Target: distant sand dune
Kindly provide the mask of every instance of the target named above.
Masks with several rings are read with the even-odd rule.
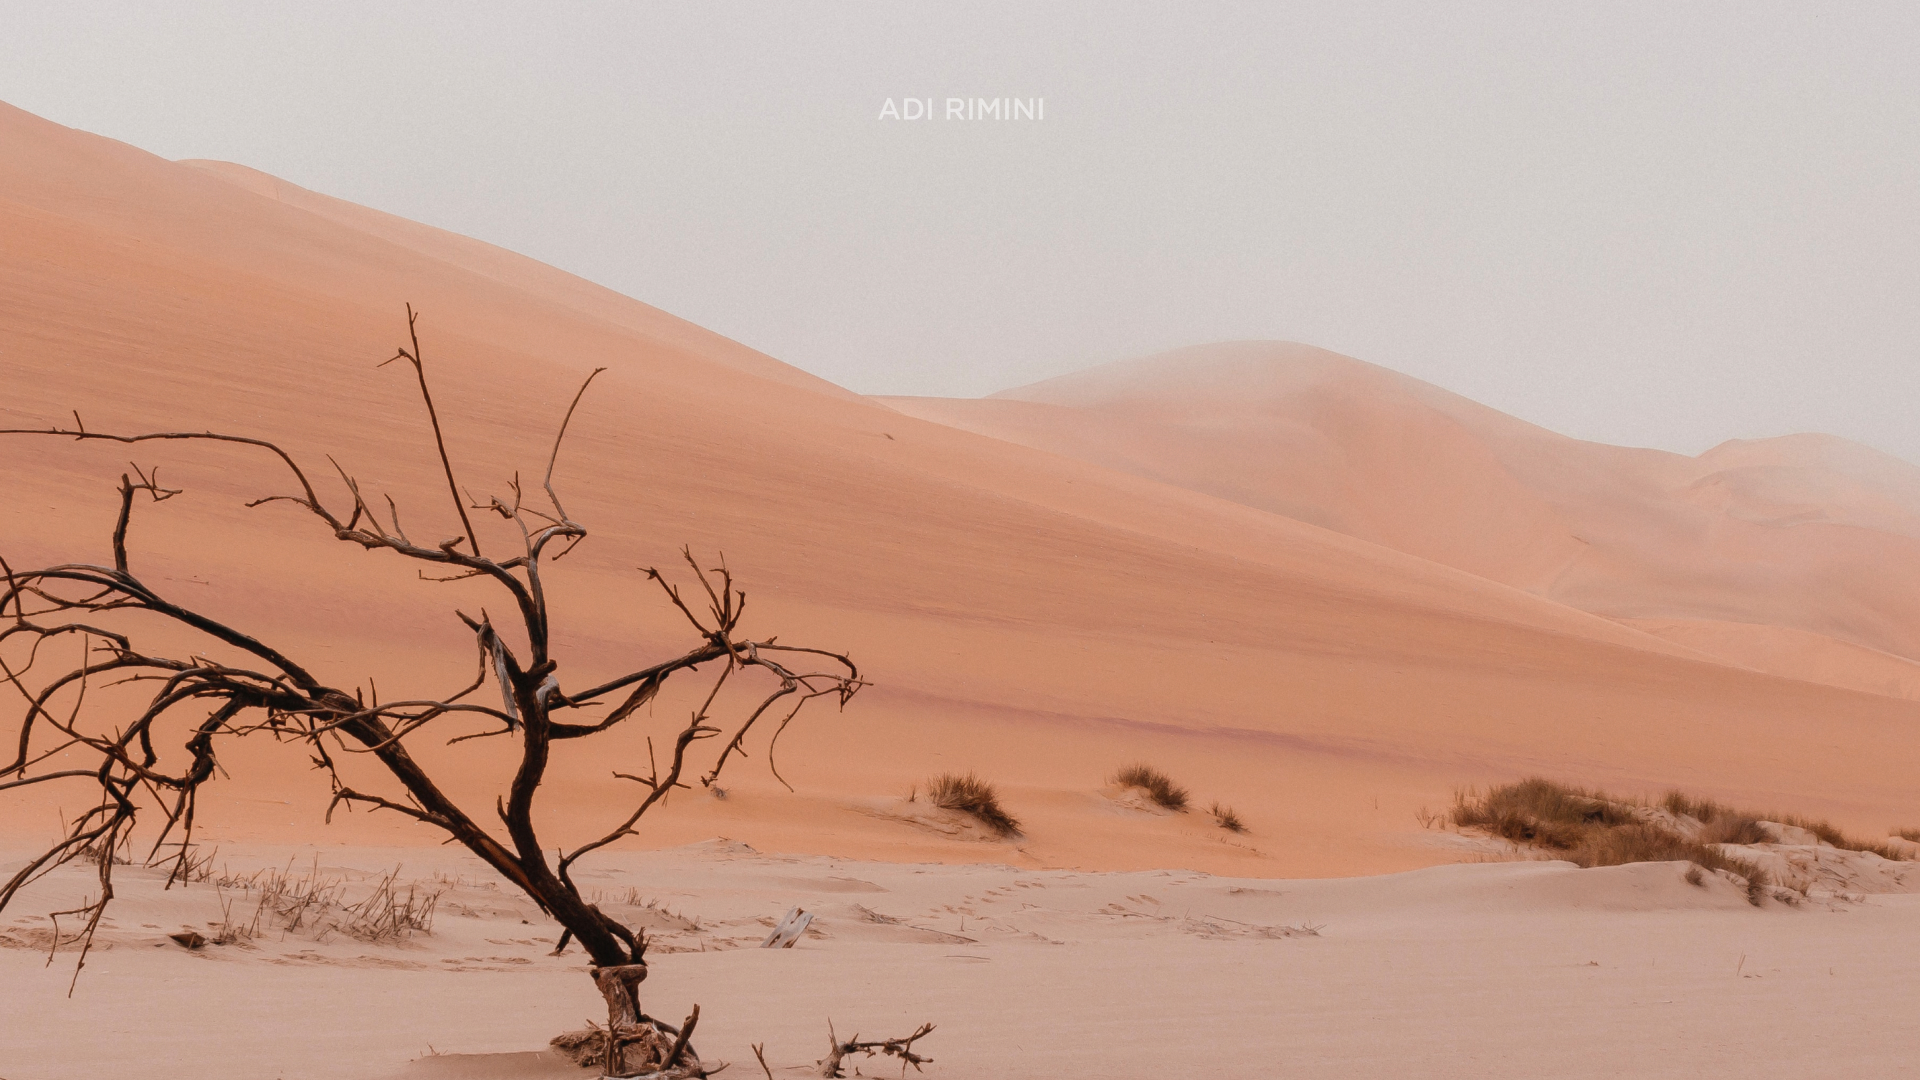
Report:
[[[1920,700],[1920,663],[1851,643],[1787,627],[1703,620],[1622,620],[1639,629],[1734,664],[1772,674],[1818,682],[1874,694]]]
[[[910,415],[1188,488],[1333,529],[1645,628],[1655,619],[1760,624],[1801,632],[1795,641],[1838,640],[1862,651],[1772,649],[1762,671],[1909,697],[1905,682],[1889,683],[1874,652],[1920,659],[1920,468],[1831,436],[1805,435],[1724,444],[1696,457],[1583,442],[1546,431],[1406,376],[1305,345],[1248,342],[1195,347],[1064,376],[979,400],[888,398],[887,404]],[[1699,636],[1661,635],[1731,660]]]

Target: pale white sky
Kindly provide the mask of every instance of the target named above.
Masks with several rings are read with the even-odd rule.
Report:
[[[1548,427],[1582,437],[1695,452],[1725,438],[1829,430],[1920,462],[1920,5],[1807,3],[987,4],[58,4],[0,1],[0,100],[168,156],[236,160],[324,192],[501,244],[633,295],[861,392],[973,396],[1133,354],[1224,338],[1285,338],[1318,344],[1418,376]],[[1042,122],[880,121],[886,98],[1045,97]]]

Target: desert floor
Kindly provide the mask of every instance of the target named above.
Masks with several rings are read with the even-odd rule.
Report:
[[[929,1077],[1634,1077],[1898,1075],[1920,1050],[1906,991],[1920,954],[1920,895],[1845,893],[1756,908],[1727,880],[1691,886],[1677,862],[1580,871],[1562,862],[1479,862],[1342,880],[1250,880],[1173,870],[1111,873],[1025,870],[1004,865],[896,864],[768,854],[719,839],[666,851],[611,855],[582,885],[656,936],[646,1007],[676,1022],[695,1001],[704,1006],[696,1044],[705,1060],[731,1060],[734,1077],[759,1073],[749,1044],[762,1041],[774,1076],[805,1076],[824,1052],[829,1021],[841,1034],[897,1035],[931,1020]],[[8,1080],[118,1076],[287,1078],[588,1076],[545,1051],[550,1036],[603,1013],[577,948],[550,956],[557,929],[463,855],[449,850],[252,847],[218,854],[229,880],[272,866],[342,884],[349,899],[398,866],[401,882],[440,892],[431,933],[374,945],[340,933],[266,928],[251,942],[187,951],[165,934],[251,918],[255,891],[205,882],[163,891],[156,871],[120,867],[119,900],[70,998],[72,950],[46,961],[46,919],[16,914],[0,925],[0,1052]],[[796,903],[818,914],[813,930],[791,951],[756,948],[771,922]],[[44,881],[19,911],[43,910],[87,892],[93,868],[72,867]],[[879,1060],[859,1063],[868,1076],[893,1073]]]

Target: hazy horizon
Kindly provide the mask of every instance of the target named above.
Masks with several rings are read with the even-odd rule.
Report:
[[[787,5],[388,8],[349,4],[292,13],[240,4],[178,12],[115,4],[77,8],[1,3],[0,101],[167,157],[233,160],[322,192],[502,245],[616,289],[862,393],[977,396],[1118,359],[1222,339],[1300,340],[1406,373],[1570,436],[1695,453],[1727,439],[1826,431],[1920,462],[1907,404],[1920,398],[1920,206],[1920,77],[1908,61],[1920,14],[1907,6],[1694,5],[1543,10],[1519,4],[1248,7]],[[911,98],[930,105],[932,119],[890,117]],[[1018,118],[967,118],[993,100]]]

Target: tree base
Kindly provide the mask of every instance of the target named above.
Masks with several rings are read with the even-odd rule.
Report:
[[[650,1018],[643,1018],[643,1023],[632,1025],[621,1024],[611,1030],[597,1026],[565,1033],[551,1040],[552,1047],[583,1068],[600,1069],[602,1076],[640,1080],[685,1080],[707,1076],[705,1068],[690,1045],[682,1049],[679,1061],[670,1069],[663,1065],[672,1052],[676,1041],[675,1035]],[[614,1040],[613,1057],[609,1056],[609,1036]]]

